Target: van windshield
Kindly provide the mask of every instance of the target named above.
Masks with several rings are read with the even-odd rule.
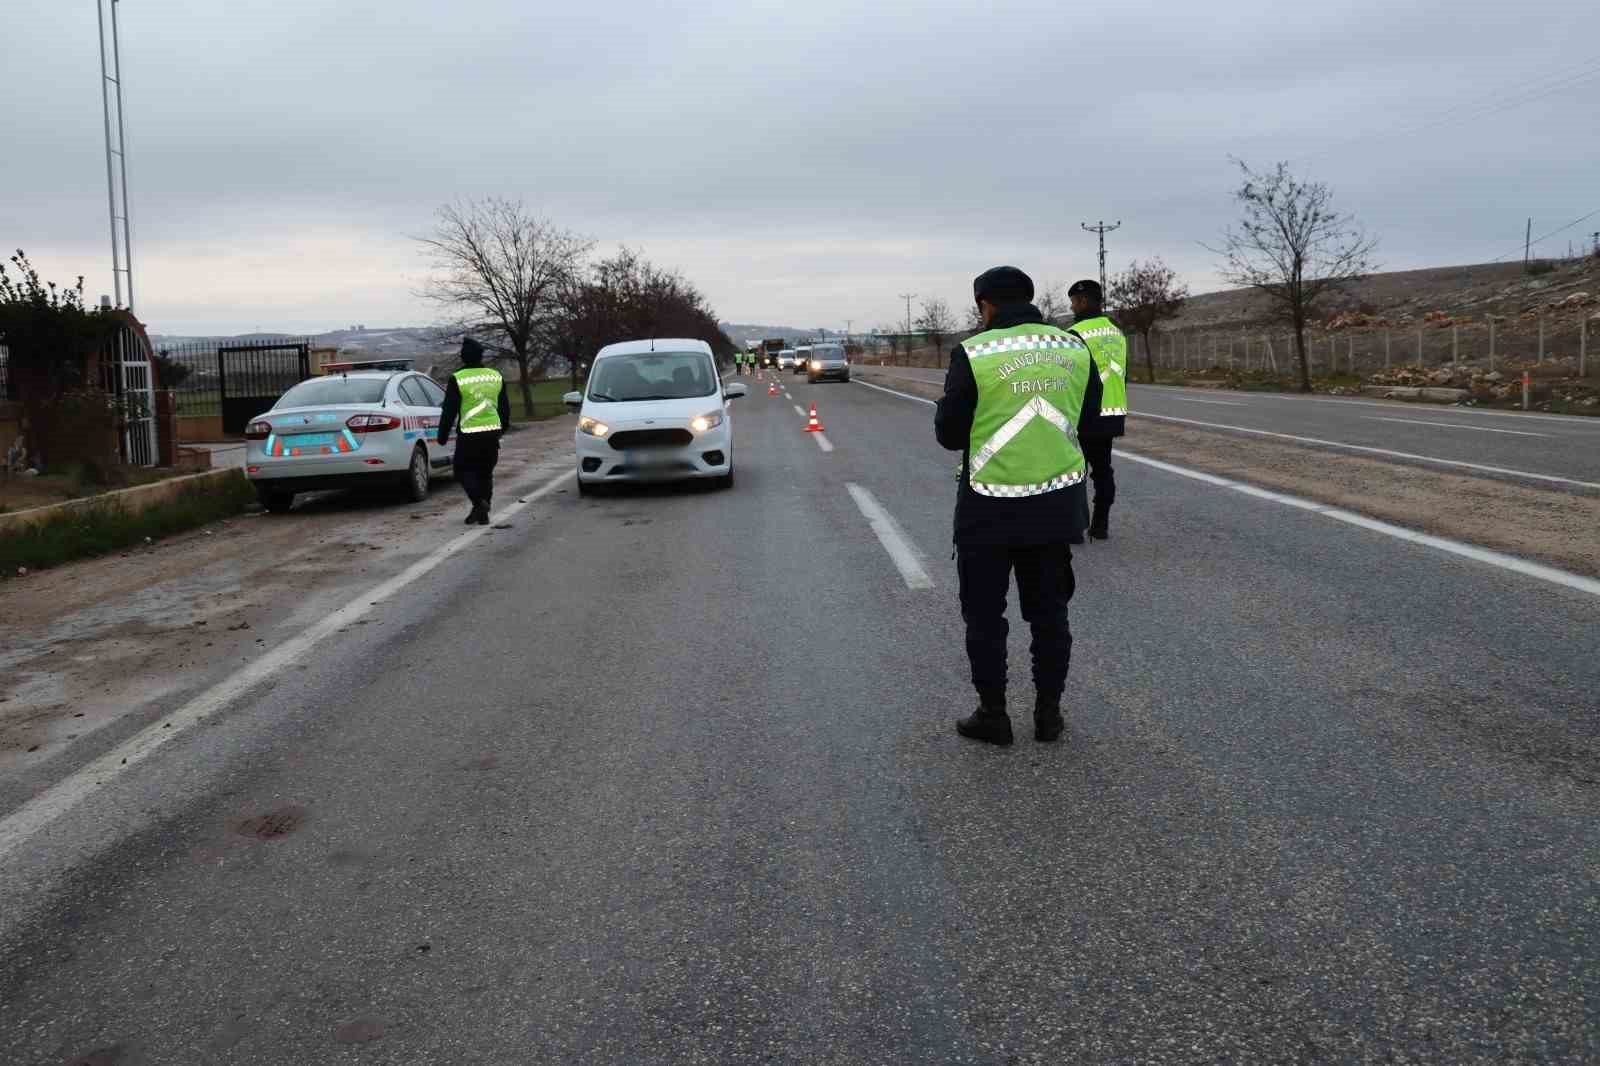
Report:
[[[716,391],[717,381],[709,357],[702,353],[645,352],[636,354],[611,356],[598,361],[591,377],[588,398],[598,402],[617,402],[682,399],[711,395]]]

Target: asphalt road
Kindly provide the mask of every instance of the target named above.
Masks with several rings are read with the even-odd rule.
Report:
[[[954,463],[931,442],[929,407],[853,385],[788,385],[794,399],[756,395],[735,404],[737,484],[730,492],[659,490],[588,500],[557,490],[380,604],[385,626],[351,627],[92,794],[0,860],[0,896],[29,917],[0,927],[0,1063],[801,1063],[1580,1062],[1600,1059],[1600,775],[1594,597],[1127,463],[1111,542],[1078,551],[1068,739],[1001,750],[960,741],[949,724],[971,704],[948,550]],[[1013,714],[1027,723],[1026,637],[1013,628]],[[793,405],[816,400],[831,451],[806,434]]]
[[[1550,415],[1366,399],[1140,385],[1130,384],[1130,407],[1136,416],[1159,417],[1180,425],[1199,423],[1212,428],[1251,429],[1533,473],[1589,483],[1588,488],[1600,487],[1600,417]],[[944,371],[918,368],[873,368],[874,373],[942,383]]]

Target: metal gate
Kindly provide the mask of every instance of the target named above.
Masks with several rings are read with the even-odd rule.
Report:
[[[310,376],[308,343],[276,343],[224,347],[218,348],[218,384],[221,402],[222,429],[225,434],[242,434],[250,420],[270,408],[287,389]]]
[[[154,382],[148,345],[139,331],[127,323],[116,326],[106,351],[103,365],[111,379],[109,388],[118,398],[124,420],[121,447],[123,462],[139,466],[155,466],[158,461],[157,425],[154,415]]]

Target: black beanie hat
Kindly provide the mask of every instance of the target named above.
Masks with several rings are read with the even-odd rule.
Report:
[[[462,342],[460,356],[463,363],[474,365],[482,363],[485,350],[482,344],[472,337],[464,337]]]
[[[1030,302],[1034,294],[1034,286],[1030,277],[1019,269],[1011,266],[999,266],[987,270],[974,279],[973,288],[975,300],[986,300],[997,305]]]

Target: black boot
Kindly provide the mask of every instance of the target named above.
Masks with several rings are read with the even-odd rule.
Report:
[[[1094,509],[1092,520],[1087,534],[1091,540],[1108,540],[1109,507],[1102,507],[1097,504]]]
[[[477,524],[479,512],[479,507],[474,500],[468,514],[464,520],[463,524],[468,525],[472,525]]]
[[[1048,743],[1058,741],[1063,732],[1065,723],[1060,707],[1059,697],[1052,699],[1040,698],[1036,700],[1034,713],[1035,741]]]
[[[1004,746],[1013,743],[1013,731],[1008,715],[1002,706],[996,707],[980,702],[975,712],[966,718],[958,720],[956,727],[958,733],[966,738]]]

